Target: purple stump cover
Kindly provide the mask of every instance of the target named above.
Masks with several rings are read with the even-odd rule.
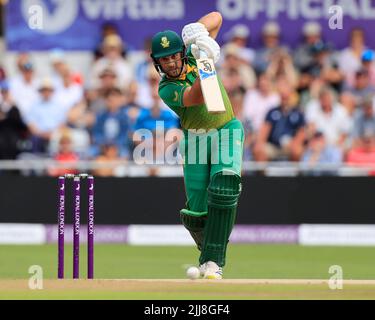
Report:
[[[87,275],[88,279],[93,279],[94,277],[94,177],[89,175],[88,180],[88,221],[87,226],[88,230],[87,231],[88,253],[88,268]]]
[[[59,177],[58,184],[59,192],[59,196],[58,200],[59,204],[58,217],[58,278],[63,280],[64,276],[64,235],[65,213],[65,178],[63,177]]]
[[[73,228],[74,226],[73,239],[73,278],[78,280],[79,276],[79,250],[80,220],[80,178],[78,177],[74,177],[74,217],[73,222],[74,220]]]

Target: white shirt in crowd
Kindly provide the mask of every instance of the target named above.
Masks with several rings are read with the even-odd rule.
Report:
[[[278,106],[280,103],[280,96],[276,93],[271,93],[266,96],[262,95],[257,89],[251,89],[253,90],[248,90],[245,96],[244,101],[243,110],[245,118],[251,121],[254,131],[258,132],[261,126],[265,119],[267,112],[271,109]]]
[[[39,98],[38,89],[38,81],[34,78],[31,83],[26,83],[22,76],[18,75],[11,79],[9,83],[11,96],[15,104],[18,108],[20,112],[22,117],[25,118],[25,115],[29,112],[31,107],[37,102]]]
[[[118,81],[118,85],[122,88],[127,88],[131,83],[134,79],[134,73],[131,64],[125,60],[121,58],[114,61],[112,61],[107,58],[103,57],[94,63],[92,70],[92,75],[91,79],[92,79],[91,88],[97,88],[99,84],[99,76],[104,69],[110,68],[116,72]]]
[[[324,135],[328,144],[334,145],[338,143],[340,138],[342,134],[349,134],[352,127],[352,120],[345,109],[342,105],[338,103],[334,103],[331,113],[327,113],[322,110],[319,100],[312,100],[307,104],[306,109],[306,120],[308,124],[315,124],[316,130],[322,132]]]
[[[62,85],[58,87],[55,91],[54,99],[67,110],[69,110],[83,99],[83,89],[81,85],[74,83],[73,83],[66,87]]]
[[[338,64],[339,68],[347,78],[346,80],[349,81],[354,77],[355,72],[361,68],[361,59],[357,56],[356,56],[351,48],[347,48],[338,54]]]

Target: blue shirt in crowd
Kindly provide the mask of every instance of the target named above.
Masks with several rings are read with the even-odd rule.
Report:
[[[272,109],[267,113],[265,121],[271,125],[271,131],[267,141],[279,147],[282,145],[281,141],[285,138],[293,138],[299,129],[305,126],[305,119],[303,114],[296,108],[291,109],[287,111],[282,111],[281,107],[277,107]]]
[[[146,129],[152,131],[156,130],[156,121],[163,121],[164,129],[167,130],[173,128],[178,128],[179,126],[178,119],[171,111],[162,109],[159,112],[158,116],[155,117],[152,112],[152,109],[141,109],[141,111],[136,122],[135,126],[135,130],[142,129]]]
[[[113,144],[117,145],[121,156],[127,155],[129,151],[129,121],[126,113],[125,108],[121,108],[115,112],[111,112],[107,110],[100,112],[97,117],[96,122],[92,130],[93,139],[93,143],[98,147],[99,147],[105,144]]]

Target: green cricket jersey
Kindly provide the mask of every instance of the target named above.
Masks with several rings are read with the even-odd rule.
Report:
[[[181,125],[183,129],[203,129],[207,130],[220,128],[234,118],[233,110],[229,98],[219,77],[219,84],[224,103],[226,109],[226,113],[214,114],[208,114],[205,104],[194,106],[184,107],[183,102],[183,95],[185,90],[192,85],[198,76],[197,63],[189,48],[187,51],[188,62],[187,63],[187,72],[178,78],[174,79],[170,79],[165,76],[164,75],[159,84],[159,95],[164,102],[179,116]]]

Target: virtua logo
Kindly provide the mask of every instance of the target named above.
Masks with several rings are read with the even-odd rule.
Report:
[[[58,33],[62,32],[67,29],[73,24],[77,17],[79,12],[79,1],[77,0],[22,0],[21,6],[24,19],[28,22],[31,16],[40,13],[41,15],[40,19],[42,19],[42,27],[37,29],[40,33],[51,34]],[[41,10],[34,10],[38,8]]]

